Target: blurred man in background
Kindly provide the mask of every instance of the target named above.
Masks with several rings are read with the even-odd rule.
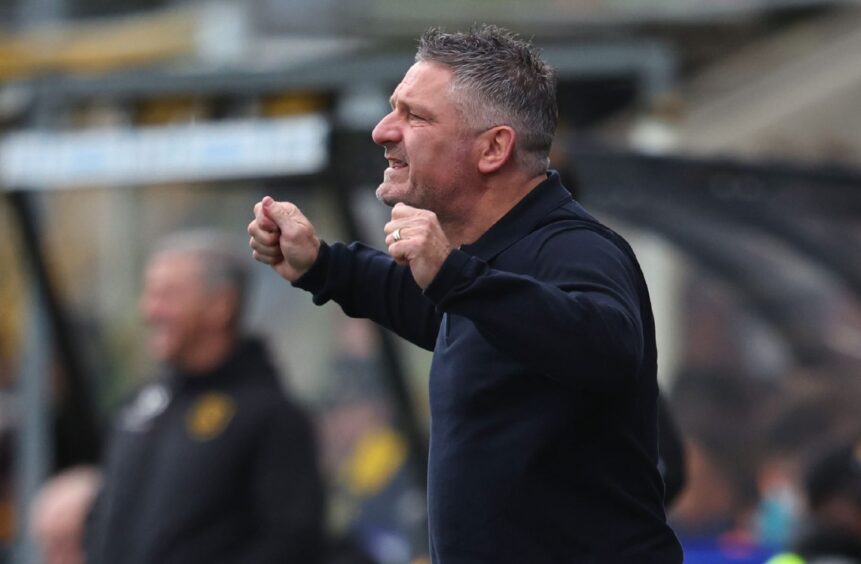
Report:
[[[733,370],[717,368],[690,368],[682,371],[677,377],[670,400],[679,425],[684,434],[687,471],[687,483],[672,511],[671,521],[685,549],[685,562],[689,564],[711,564],[717,562],[759,564],[774,552],[759,544],[753,524],[758,500],[756,485],[756,453],[761,444],[759,440],[761,423],[757,414],[765,409],[763,404],[770,395],[770,387],[746,374]]]
[[[861,399],[861,384],[856,374],[835,368],[820,368],[790,374],[780,381],[779,387],[772,395],[771,405],[762,410],[764,417],[764,432],[762,444],[758,450],[757,484],[760,498],[757,516],[757,532],[763,544],[779,549],[787,548],[799,531],[805,507],[805,471],[831,442],[850,441],[861,429],[858,414],[858,406]]]
[[[332,478],[330,505],[334,525],[380,564],[401,564],[428,555],[425,494],[416,482],[416,461],[411,458],[406,440],[394,425],[389,400],[380,381],[381,369],[374,354],[376,347],[371,324],[364,320],[349,319],[342,326],[339,342],[333,356],[333,385],[327,397],[322,423],[327,471]]]
[[[809,522],[796,541],[797,551],[808,558],[841,558],[846,561],[861,562],[861,438],[851,442],[833,445],[816,458],[806,471],[805,486]]]
[[[861,438],[854,441],[834,443],[825,448],[806,469],[805,475],[806,513],[803,517],[802,525],[792,544],[792,552],[781,554],[770,560],[768,564],[855,564],[861,561]]]
[[[212,233],[194,232],[172,236],[159,246],[147,264],[140,310],[149,330],[149,351],[163,366],[156,380],[144,387],[119,413],[107,456],[103,489],[96,504],[88,546],[88,564],[210,564],[215,563],[314,564],[320,556],[323,518],[323,492],[312,429],[304,413],[282,393],[277,372],[260,342],[240,336],[240,314],[246,280],[246,263],[225,250],[230,247]]]
[[[84,535],[87,518],[100,483],[100,473],[95,467],[81,466],[63,471],[46,482],[42,487],[33,503],[30,517],[32,534],[44,564],[82,564],[86,563]]]

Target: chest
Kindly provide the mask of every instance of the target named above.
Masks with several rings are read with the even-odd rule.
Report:
[[[532,394],[530,379],[524,376],[530,369],[510,355],[508,351],[495,345],[491,337],[471,320],[457,315],[444,314],[434,354],[430,375],[430,399],[433,416],[470,416],[480,414],[504,413],[509,407],[525,394]]]
[[[220,391],[207,391],[173,397],[162,411],[147,419],[123,425],[122,417],[113,448],[112,462],[118,475],[133,477],[142,488],[150,486],[168,496],[199,490],[203,482],[215,489],[226,488],[240,475],[253,447],[248,410],[236,395]]]

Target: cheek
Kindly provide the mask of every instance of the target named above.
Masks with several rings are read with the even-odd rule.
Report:
[[[188,303],[179,305],[173,312],[172,321],[176,330],[187,334],[194,335],[198,328],[201,326],[203,315],[197,308],[192,307]]]
[[[443,176],[446,174],[448,168],[452,161],[452,147],[444,143],[425,143],[409,152],[410,158],[410,164],[409,168],[411,176],[420,176],[428,178],[433,178]]]
[[[463,182],[469,164],[471,145],[455,133],[451,132],[430,135],[428,131],[414,131],[404,141],[406,150],[410,160],[409,179],[411,187],[421,192],[431,188],[435,192],[446,191]]]
[[[157,333],[163,338],[175,338],[179,335],[194,332],[200,314],[193,300],[181,300],[177,295],[169,299],[154,303],[147,307],[144,318]]]

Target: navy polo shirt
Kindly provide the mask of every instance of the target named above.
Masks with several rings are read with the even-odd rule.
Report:
[[[408,268],[396,264],[388,255],[358,243],[321,245],[319,260],[295,285],[313,292],[315,304],[335,300],[349,316],[370,318],[434,353],[430,376],[431,432],[428,477],[428,501],[431,549],[434,562],[444,564],[489,563],[681,563],[681,548],[665,520],[662,483],[657,469],[656,362],[654,323],[645,282],[633,252],[623,239],[599,223],[575,202],[553,172],[474,243],[453,251],[424,293],[414,282]]]

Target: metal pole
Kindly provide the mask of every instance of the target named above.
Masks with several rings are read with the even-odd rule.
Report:
[[[29,509],[52,464],[51,432],[49,422],[50,407],[48,382],[49,362],[43,353],[44,344],[49,338],[48,322],[45,309],[40,299],[33,297],[29,305],[29,320],[22,355],[21,369],[17,386],[20,403],[25,408],[20,410],[18,439],[16,453],[16,514],[19,525],[17,539],[13,551],[13,562],[17,564],[35,564],[39,561],[37,551],[32,539],[28,533]]]
[[[20,369],[16,385],[20,404],[15,456],[15,470],[16,514],[19,525],[12,558],[14,564],[35,564],[39,562],[37,551],[31,537],[28,533],[29,509],[52,464],[52,454],[50,420],[52,420],[49,384],[50,360],[52,355],[46,353],[51,340],[47,309],[44,301],[35,287],[28,299],[28,321],[21,356]]]

